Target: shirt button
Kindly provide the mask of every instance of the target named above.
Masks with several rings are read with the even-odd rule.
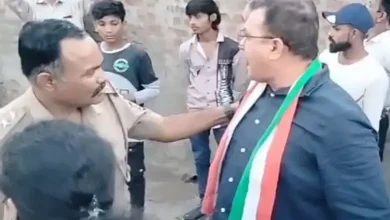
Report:
[[[241,151],[243,153],[247,150],[245,148],[241,148],[240,152]]]
[[[138,171],[142,173],[142,172],[145,170],[141,169]]]
[[[260,122],[259,118],[258,120],[257,118],[255,121],[255,124],[259,124]]]
[[[223,214],[226,210],[225,208],[221,208],[220,210]]]
[[[230,182],[233,182],[234,178],[233,180],[233,177],[231,177],[227,180]]]
[[[270,93],[270,96],[273,97],[276,95],[274,93]]]

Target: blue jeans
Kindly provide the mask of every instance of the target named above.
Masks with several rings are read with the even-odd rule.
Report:
[[[210,131],[212,130],[216,141],[219,145],[220,139],[221,141],[222,136],[226,129],[226,127],[221,127],[223,128],[219,128],[207,130],[191,137],[190,138],[193,153],[195,162],[196,173],[197,175],[199,195],[202,200],[205,193],[210,165],[211,153],[209,137],[210,135]]]

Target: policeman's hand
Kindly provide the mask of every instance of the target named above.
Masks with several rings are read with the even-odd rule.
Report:
[[[236,103],[228,104],[223,106],[225,115],[226,115],[230,122],[230,120],[234,115],[239,105],[239,102],[234,102]]]

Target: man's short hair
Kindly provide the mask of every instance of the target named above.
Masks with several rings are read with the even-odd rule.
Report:
[[[118,18],[123,22],[125,20],[126,12],[123,4],[121,1],[113,0],[100,0],[102,1],[98,1],[92,6],[91,13],[95,21],[101,19],[106,16],[114,16]]]
[[[61,41],[68,39],[82,39],[87,36],[85,32],[70,22],[69,21],[53,19],[49,19],[41,21],[29,21],[23,26],[19,34],[18,47],[18,51],[21,62],[22,73],[30,80],[33,81],[38,74],[45,71],[55,75],[61,73],[61,63],[60,59],[61,55]]]
[[[254,0],[249,3],[249,7],[252,11],[258,9],[263,8],[266,10],[265,21],[265,25],[272,34],[282,39],[292,53],[301,56],[306,59],[313,59],[317,57],[318,53],[319,20],[315,4],[312,0]]]
[[[185,11],[186,15],[189,16],[194,16],[200,13],[203,13],[209,15],[216,14],[216,20],[212,22],[212,27],[213,29],[217,30],[219,25],[221,22],[221,15],[218,6],[214,0],[190,0],[186,6]]]
[[[93,210],[97,207],[106,211],[111,207],[114,197],[114,180],[116,162],[112,147],[93,130],[84,126],[66,121],[58,120],[52,121],[43,121],[27,127],[24,131],[15,134],[5,141],[2,149],[1,160],[2,164],[1,168],[0,185],[2,192],[13,201],[18,211],[20,218],[25,220],[48,219],[81,219],[89,215],[88,211]]]

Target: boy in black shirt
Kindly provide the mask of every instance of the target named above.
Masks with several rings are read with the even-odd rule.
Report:
[[[104,59],[102,66],[109,79],[116,88],[118,92],[128,100],[141,105],[146,101],[159,95],[159,80],[155,75],[150,57],[144,49],[139,45],[126,41],[124,28],[126,24],[125,19],[126,12],[123,5],[120,1],[102,0],[93,5],[91,12],[96,24],[96,30],[103,40],[100,46]],[[131,179],[129,184],[129,188],[132,206],[132,219],[142,220],[145,198],[145,181],[144,174],[145,170],[144,157],[144,142],[137,140],[129,140],[128,163],[131,169]]]

